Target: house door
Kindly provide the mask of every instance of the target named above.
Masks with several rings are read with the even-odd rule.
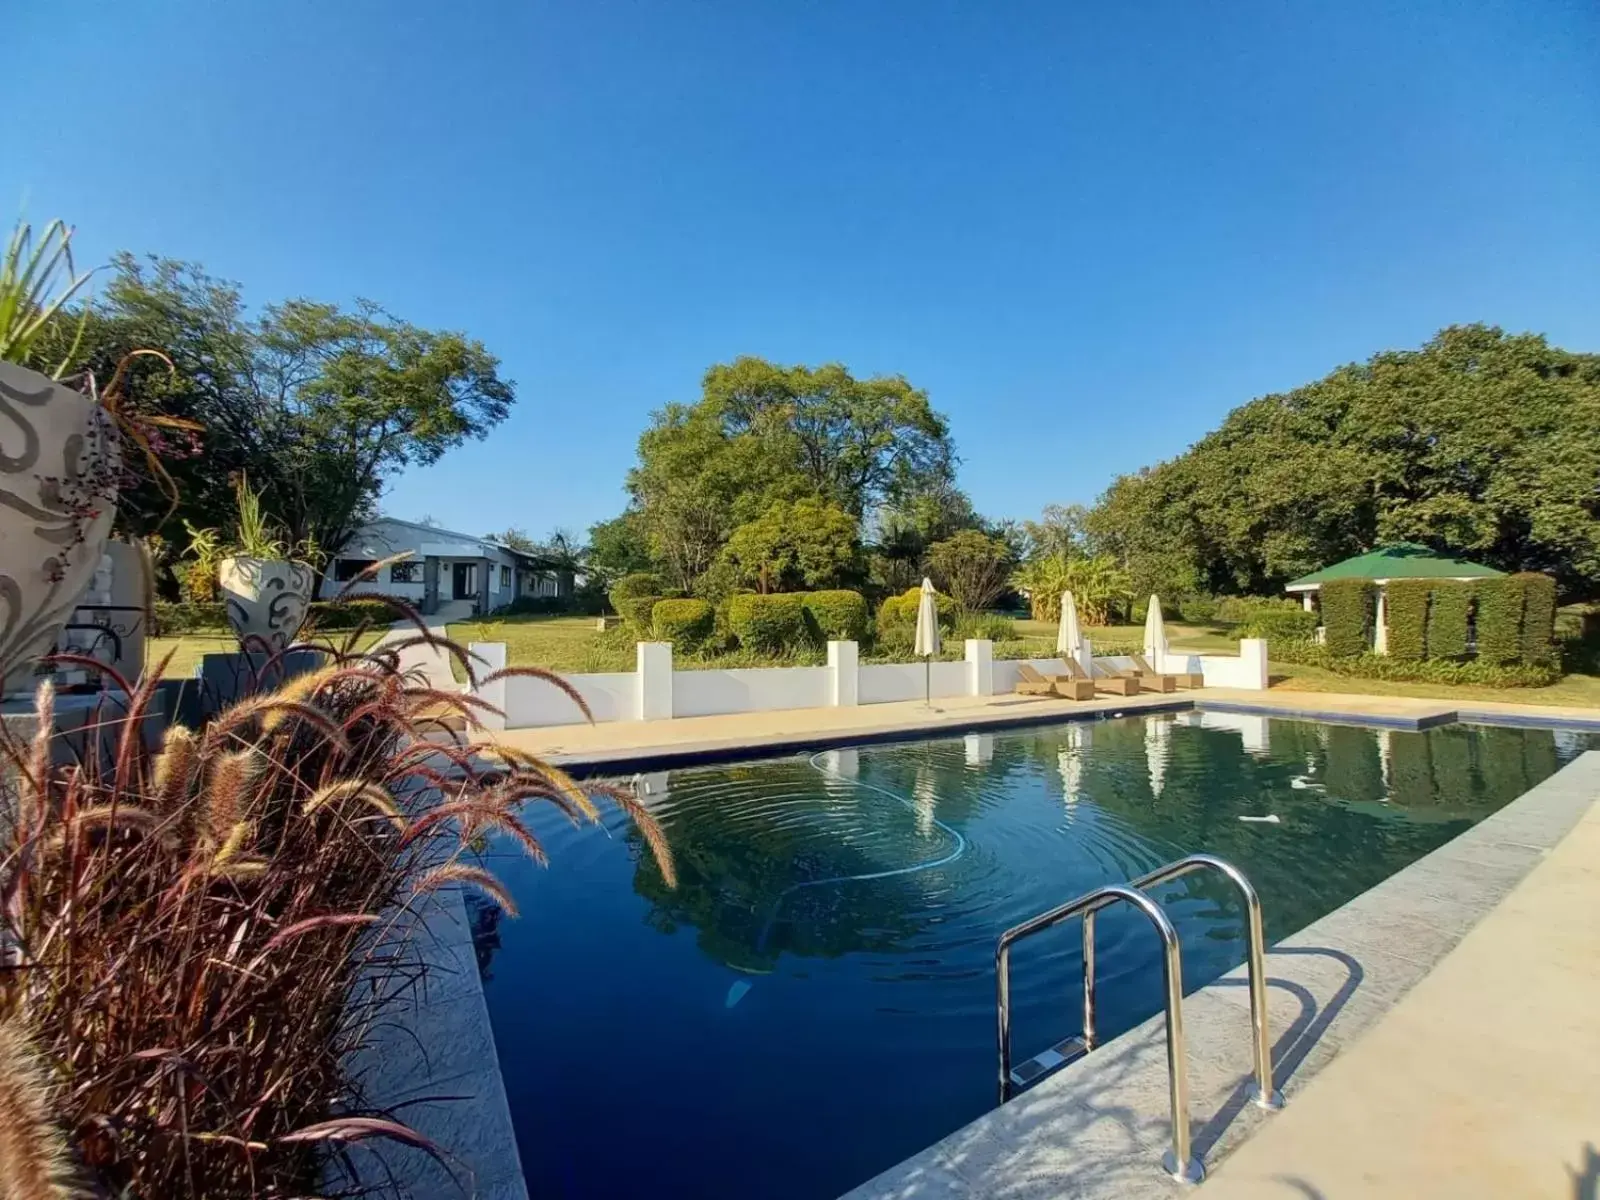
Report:
[[[474,580],[475,564],[462,562],[452,564],[452,598],[457,600],[474,598],[475,594]]]

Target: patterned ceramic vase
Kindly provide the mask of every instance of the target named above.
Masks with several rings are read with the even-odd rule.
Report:
[[[115,514],[120,465],[119,440],[112,419],[96,401],[35,371],[0,361],[0,674],[6,695],[31,695],[35,660],[49,652],[97,570]]]
[[[250,638],[249,649],[259,649],[262,641],[275,653],[293,642],[306,617],[314,580],[313,569],[303,561],[269,560],[242,556],[225,559],[220,563],[219,582],[229,623],[243,645]]]

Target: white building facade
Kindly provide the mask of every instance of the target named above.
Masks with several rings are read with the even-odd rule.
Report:
[[[432,614],[451,602],[471,602],[475,614],[484,615],[523,597],[562,598],[572,593],[573,576],[533,556],[510,549],[490,539],[390,517],[379,517],[359,529],[326,567],[320,594],[326,599],[348,588],[351,595],[376,594],[396,596],[416,604],[424,614]],[[374,577],[351,583],[364,569],[397,555],[406,556],[379,568]]]

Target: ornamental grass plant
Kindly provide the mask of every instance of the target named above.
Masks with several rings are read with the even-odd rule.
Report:
[[[362,628],[328,651],[326,667],[238,703],[199,730],[172,725],[152,751],[141,734],[161,671],[129,687],[129,712],[104,749],[65,766],[52,763],[53,697],[47,685],[38,692],[39,734],[29,744],[7,741],[0,835],[0,1196],[31,1200],[79,1195],[139,1199],[317,1196],[329,1158],[359,1139],[392,1138],[423,1149],[454,1169],[449,1147],[429,1144],[369,1098],[344,1067],[384,1016],[352,997],[396,994],[418,965],[405,939],[449,888],[479,888],[513,916],[515,905],[473,849],[497,834],[542,863],[545,853],[525,817],[528,805],[550,805],[575,823],[597,821],[599,801],[626,809],[670,881],[673,866],[659,827],[629,791],[580,784],[527,754],[469,739],[489,706],[470,694],[436,690],[398,665],[406,644],[435,644],[473,671],[466,651],[438,637],[401,601],[386,602],[418,630],[361,655],[353,652]],[[583,703],[562,681],[539,669],[515,668],[499,673],[542,677]]]

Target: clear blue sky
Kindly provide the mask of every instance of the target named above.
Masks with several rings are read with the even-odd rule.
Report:
[[[965,486],[986,515],[1030,516],[1048,502],[1090,501],[1116,473],[1177,453],[1245,399],[1307,381],[1381,348],[1416,345],[1445,323],[1481,320],[1544,332],[1570,349],[1600,349],[1600,9],[1590,0],[1255,2],[721,2],[419,3],[403,0],[9,1],[6,67],[11,119],[0,136],[0,215],[22,200],[32,218],[66,217],[91,260],[123,248],[189,258],[244,284],[247,299],[371,297],[417,323],[462,329],[485,340],[520,387],[516,415],[492,436],[396,482],[386,510],[470,530],[588,525],[621,509],[621,482],[650,409],[694,397],[706,366],[742,353],[907,375],[952,419]]]

